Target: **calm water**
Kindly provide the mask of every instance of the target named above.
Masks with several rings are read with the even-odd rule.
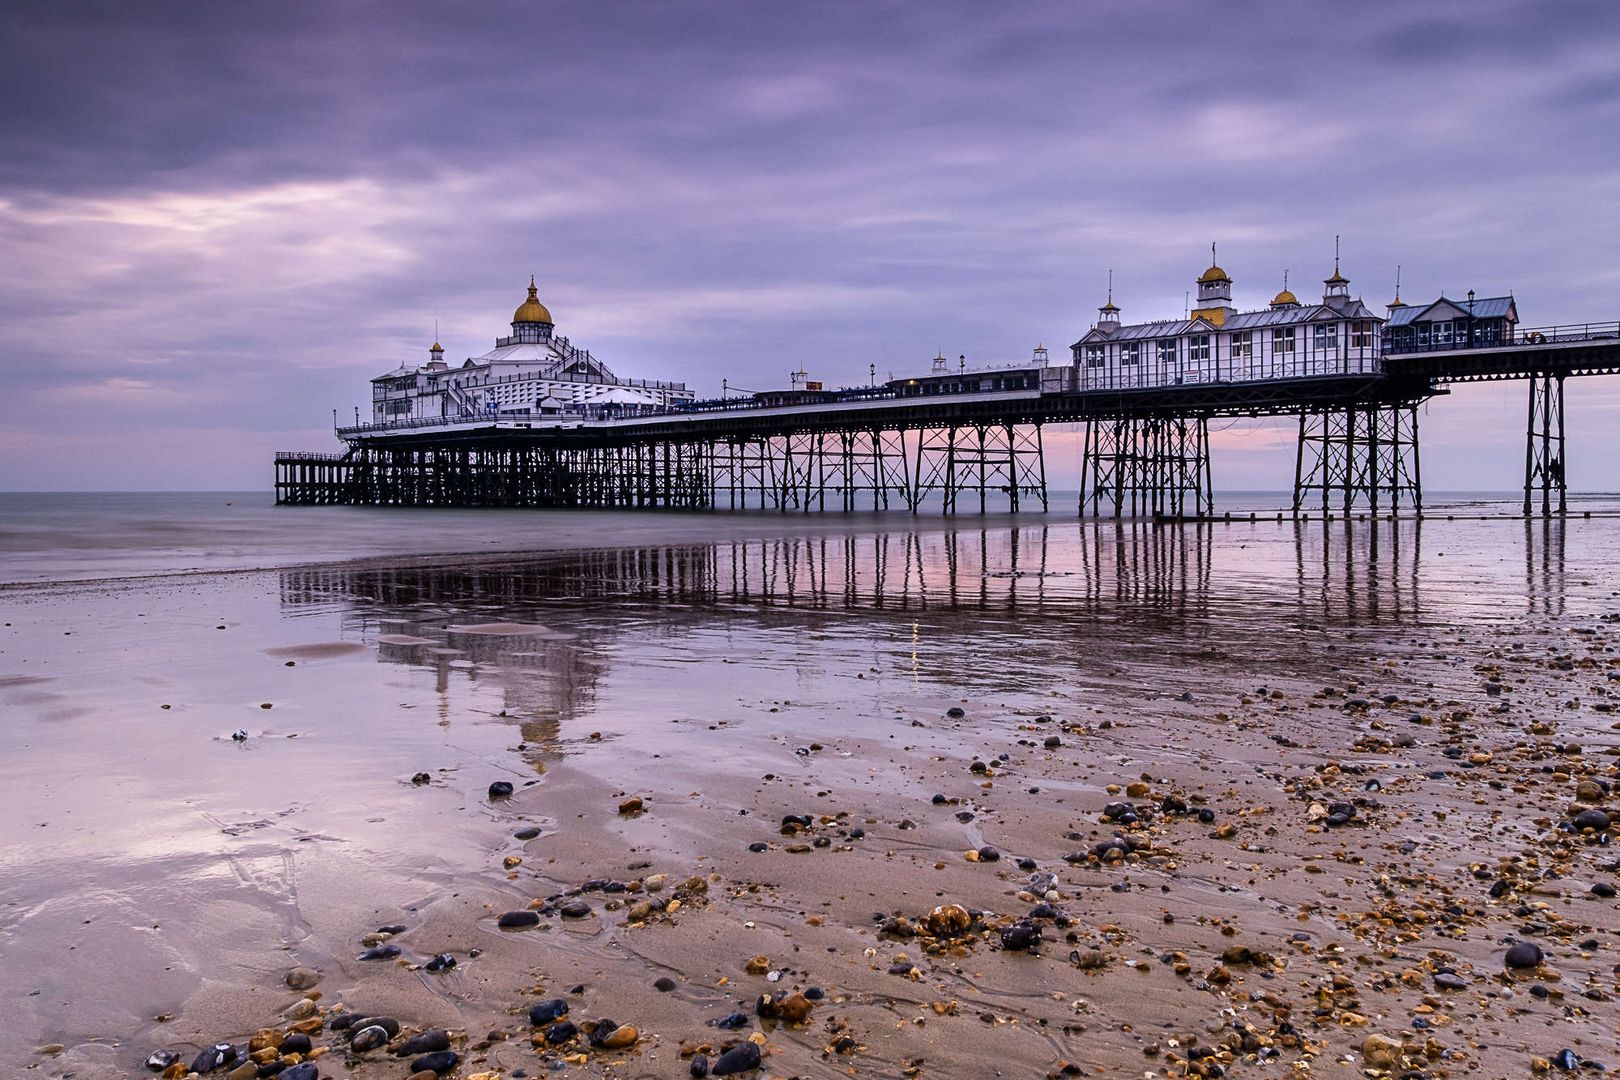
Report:
[[[263,569],[394,556],[499,553],[735,540],[751,536],[822,535],[947,527],[952,520],[939,515],[746,512],[464,510],[337,507],[276,507],[267,492],[215,493],[0,493],[0,584],[131,577],[205,570]],[[1436,493],[1429,500],[1430,514],[1513,516],[1519,507],[1514,493]],[[1075,522],[1075,493],[1054,491],[1047,515],[958,515],[959,525],[1065,524]],[[1217,509],[1237,515],[1273,515],[1288,502],[1286,493],[1234,492],[1217,496]],[[1571,500],[1576,513],[1608,514],[1620,511],[1620,496],[1584,494]]]

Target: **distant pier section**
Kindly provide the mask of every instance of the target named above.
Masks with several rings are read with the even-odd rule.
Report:
[[[1196,279],[1198,304],[1180,318],[1125,324],[1111,288],[1094,324],[1070,347],[1067,362],[1054,364],[1039,345],[1028,362],[986,370],[939,357],[915,375],[830,390],[796,373],[789,388],[699,398],[682,383],[623,378],[560,334],[532,279],[507,335],[484,355],[451,365],[435,341],[424,364],[406,365],[372,379],[372,415],[336,429],[340,453],[281,452],[275,458],[277,502],[289,505],[457,506],[916,511],[926,504],[953,512],[1050,509],[1041,433],[1046,424],[1077,424],[1084,430],[1080,511],[1083,515],[1200,518],[1214,516],[1209,421],[1267,416],[1298,417],[1293,512],[1314,515],[1422,513],[1417,407],[1457,382],[1512,379],[1528,383],[1523,513],[1553,515],[1566,512],[1565,382],[1569,377],[1620,373],[1620,321],[1524,328],[1512,296],[1447,298],[1410,306],[1397,293],[1381,315],[1353,296],[1336,260],[1319,302],[1301,302],[1286,284],[1263,309],[1237,310],[1231,277],[1215,262]]]

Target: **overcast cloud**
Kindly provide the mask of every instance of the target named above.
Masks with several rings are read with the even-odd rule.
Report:
[[[266,488],[274,448],[330,448],[331,416],[368,400],[367,378],[424,354],[435,329],[454,360],[488,350],[534,272],[561,331],[626,375],[685,380],[700,391],[781,386],[800,365],[832,385],[922,369],[936,350],[988,365],[1024,359],[1038,340],[1062,353],[1093,321],[1111,267],[1126,320],[1176,315],[1214,240],[1244,308],[1264,305],[1288,268],[1303,298],[1330,272],[1336,233],[1353,290],[1382,311],[1402,263],[1405,300],[1513,291],[1527,324],[1620,318],[1620,7],[1610,3],[1119,4],[89,3],[9,1],[0,11],[0,328],[7,392],[0,399],[0,488]],[[1460,388],[1425,412],[1424,473],[1429,488],[1512,488],[1522,467],[1523,385]],[[1615,487],[1605,463],[1620,455],[1620,393],[1597,378],[1573,386],[1570,479],[1580,489]],[[1292,475],[1291,433],[1278,421],[1224,430],[1214,466],[1218,488],[1283,487]]]

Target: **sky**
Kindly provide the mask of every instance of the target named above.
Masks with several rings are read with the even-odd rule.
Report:
[[[368,378],[425,355],[436,333],[453,361],[489,350],[534,274],[559,330],[626,376],[683,380],[702,394],[784,386],[798,367],[831,385],[923,371],[936,351],[983,366],[1024,361],[1039,341],[1060,355],[1094,322],[1111,269],[1125,321],[1177,316],[1215,241],[1241,308],[1264,306],[1288,272],[1302,300],[1331,272],[1336,234],[1353,291],[1382,312],[1401,269],[1403,300],[1513,292],[1525,326],[1620,318],[1620,6],[1610,2],[1330,3],[540,3],[286,2],[250,5],[6,0],[0,17],[0,489],[264,489],[275,449],[335,449],[331,420],[369,402]],[[1510,489],[1523,481],[1524,383],[1458,386],[1422,411],[1424,482],[1431,489]],[[1594,377],[1570,383],[1568,468],[1572,488],[1616,489],[1608,463],[1620,457],[1620,386]],[[1292,481],[1294,427],[1276,419],[1223,426],[1215,437],[1216,488],[1278,489]],[[1074,436],[1053,435],[1049,473],[1058,484],[1078,471]]]

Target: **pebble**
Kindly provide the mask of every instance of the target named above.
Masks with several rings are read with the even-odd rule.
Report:
[[[572,1040],[578,1033],[578,1026],[571,1021],[563,1020],[549,1026],[545,1033],[545,1038],[548,1045],[555,1046],[562,1045]]]
[[[592,909],[588,903],[582,900],[575,900],[561,906],[560,913],[564,918],[573,919],[581,919],[589,917],[592,913]]]
[[[277,1049],[282,1056],[289,1055],[295,1053],[308,1055],[312,1048],[312,1042],[309,1035],[301,1032],[294,1032],[283,1037]]]
[[[395,1056],[402,1057],[447,1051],[450,1045],[448,1034],[444,1029],[428,1029],[406,1040],[394,1050]],[[419,1070],[425,1067],[413,1063],[413,1068]],[[445,1069],[435,1069],[432,1071],[445,1071],[450,1067],[446,1065]]]
[[[524,841],[535,839],[541,835],[541,830],[537,827],[530,826],[516,830],[513,834],[514,838]]]
[[[171,1050],[159,1050],[148,1056],[144,1063],[146,1068],[155,1072],[159,1072],[180,1061],[180,1054]]]
[[[415,772],[411,778],[411,783],[418,785],[424,785],[431,782],[431,775],[426,772]]]
[[[299,966],[288,971],[283,979],[285,983],[291,990],[300,991],[310,989],[317,985],[321,978],[320,973],[314,969],[306,966]]]
[[[537,925],[540,921],[539,913],[531,910],[518,910],[504,913],[497,918],[497,927],[503,929],[525,929]]]
[[[488,790],[488,795],[490,799],[500,799],[510,797],[513,793],[514,789],[513,784],[507,781],[495,781],[490,784]]]
[[[1614,898],[1616,895],[1616,889],[1613,885],[1603,882],[1599,882],[1592,885],[1590,890],[1591,894],[1601,898]]]
[[[367,949],[359,955],[358,959],[364,961],[373,961],[390,959],[398,957],[401,953],[401,949],[397,946],[390,944],[384,944]]]
[[[389,1039],[387,1032],[379,1025],[370,1025],[354,1032],[350,1044],[350,1049],[356,1053],[365,1053],[385,1045]]]
[[[1508,948],[1504,957],[1504,963],[1506,967],[1514,969],[1533,969],[1540,964],[1544,956],[1542,949],[1533,943],[1525,942],[1516,942]]]
[[[1466,989],[1468,985],[1466,981],[1454,973],[1442,972],[1435,975],[1433,981],[1435,986],[1440,989],[1458,991]]]
[[[319,1067],[313,1062],[306,1061],[294,1065],[276,1074],[279,1080],[319,1080]],[[257,1074],[257,1067],[253,1075]]]
[[[444,953],[435,956],[424,965],[425,970],[432,973],[448,970],[457,966],[458,961],[452,954]]]
[[[965,717],[965,710],[958,706],[952,706],[946,710],[946,716],[953,719],[960,719]],[[718,1061],[717,1063],[717,1074],[718,1072]]]
[[[735,1011],[718,1019],[709,1021],[710,1026],[726,1030],[733,1030],[749,1026],[750,1020],[747,1014],[741,1011]]]
[[[612,1050],[629,1048],[639,1040],[639,1032],[633,1025],[613,1025],[604,1036],[600,1034],[600,1026],[592,1035],[592,1043],[600,1048]]]
[[[633,797],[620,803],[618,807],[618,812],[620,815],[633,816],[641,813],[644,809],[644,801],[639,797]]]
[[[1574,828],[1578,831],[1592,830],[1598,832],[1606,831],[1611,826],[1611,820],[1608,814],[1602,810],[1594,809],[1589,809],[1575,816],[1572,822]]]
[[[761,1064],[762,1058],[759,1047],[751,1042],[744,1042],[722,1053],[713,1063],[710,1069],[712,1075],[720,1076],[738,1073],[758,1068]]]
[[[667,993],[675,990],[678,985],[675,980],[667,976],[663,976],[654,981],[654,988],[660,992]]]
[[[430,1072],[436,1074],[442,1074],[447,1073],[456,1067],[460,1059],[456,1051],[444,1050],[423,1055],[411,1062],[412,1072]]]
[[[710,1070],[710,1063],[707,1056],[700,1053],[693,1057],[689,1066],[689,1072],[690,1076],[699,1078],[706,1077]]]
[[[228,1043],[220,1043],[205,1048],[191,1062],[191,1071],[198,1073],[207,1073],[235,1063],[241,1055],[236,1047]]]
[[[542,1001],[530,1007],[529,1012],[529,1021],[532,1026],[541,1026],[559,1019],[569,1013],[569,1005],[564,999],[556,998]]]

